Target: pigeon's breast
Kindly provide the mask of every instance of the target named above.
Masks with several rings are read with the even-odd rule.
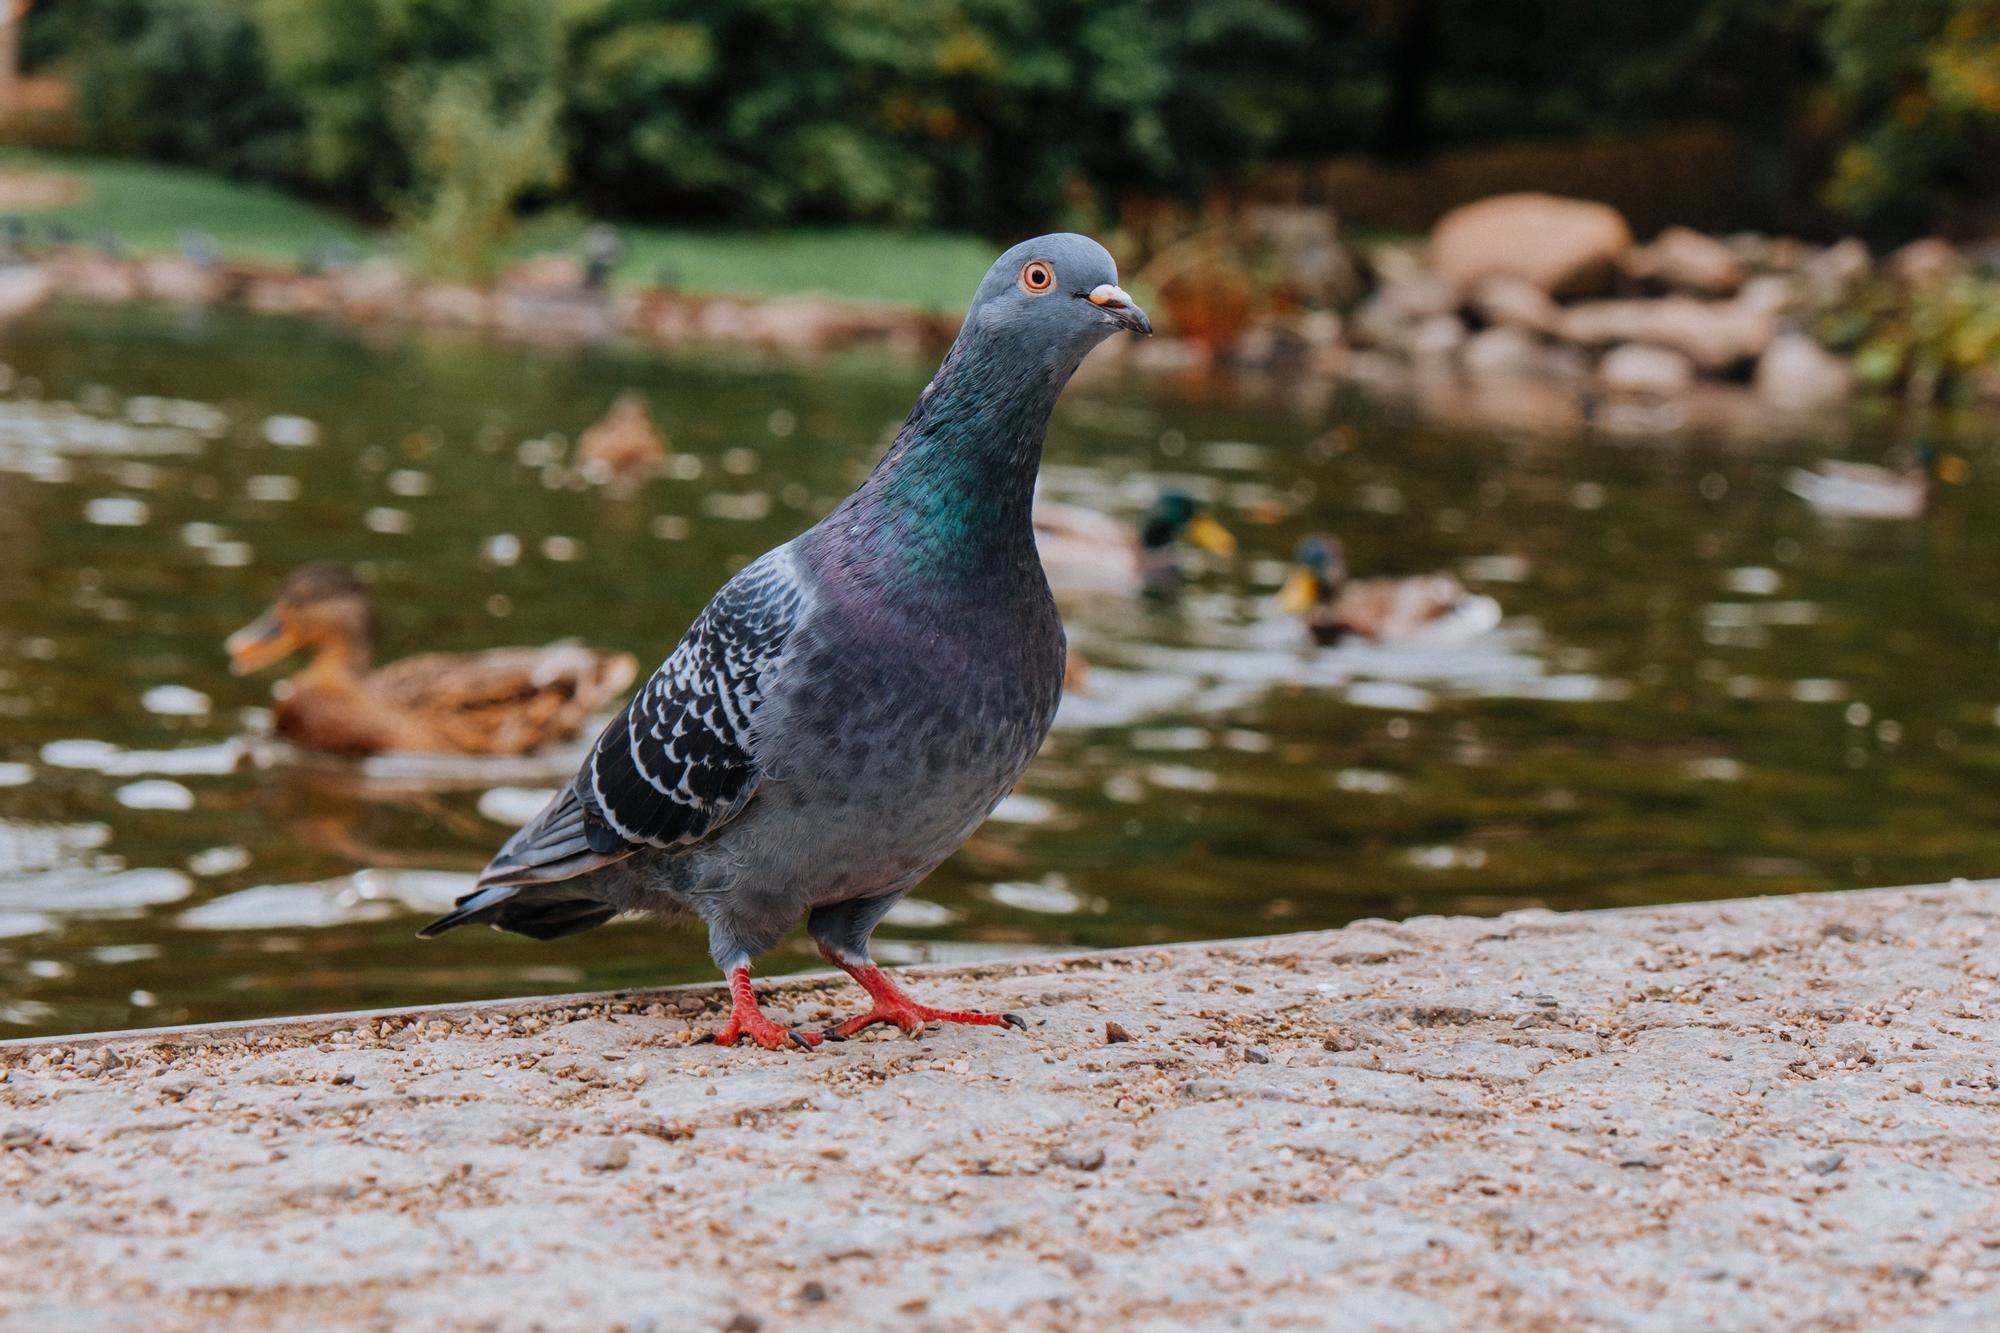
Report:
[[[783,688],[759,721],[760,748],[768,757],[765,781],[745,818],[745,846],[759,873],[791,881],[804,899],[824,902],[905,888],[953,852],[1013,786],[1043,743],[1059,700],[1064,653],[1061,627],[1052,602],[1007,615],[992,613],[923,621],[878,609],[842,615],[838,602],[822,596],[786,663]]]

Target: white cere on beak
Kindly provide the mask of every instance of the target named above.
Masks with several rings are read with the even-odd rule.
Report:
[[[1113,284],[1105,283],[1097,286],[1088,295],[1088,299],[1095,305],[1112,309],[1130,308],[1133,304],[1129,295],[1121,288]]]

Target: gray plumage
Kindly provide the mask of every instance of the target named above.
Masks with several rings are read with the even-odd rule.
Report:
[[[424,929],[426,937],[474,921],[546,939],[590,928],[623,911],[695,916],[707,926],[716,963],[729,972],[773,946],[801,918],[831,957],[866,962],[868,934],[892,904],[955,850],[1014,785],[1045,738],[1060,695],[1065,637],[1036,552],[1028,513],[1046,425],[1056,399],[1087,351],[1118,328],[1151,331],[1119,290],[1110,256],[1084,236],[1057,235],[1026,242],[1001,257],[983,280],[959,337],[883,459],[859,489],[816,526],[753,562],[721,589],[656,673],[601,735],[580,771],[539,816],[510,838],[457,909]]]

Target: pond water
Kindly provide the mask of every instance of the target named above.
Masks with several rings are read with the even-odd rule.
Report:
[[[2000,773],[2000,465],[1977,421],[1924,424],[1972,458],[1972,476],[1922,522],[1832,523],[1781,489],[1785,470],[1821,455],[1879,458],[1909,423],[1853,421],[1837,436],[1742,444],[1686,437],[1550,440],[1426,429],[1343,391],[1090,382],[1066,398],[1049,440],[1047,491],[1132,519],[1165,483],[1205,495],[1242,542],[1233,561],[1208,560],[1176,599],[1076,607],[1068,619],[1092,672],[1016,797],[879,932],[884,961],[946,960],[1334,926],[1359,917],[1620,905],[2000,873],[1995,777]],[[239,314],[55,308],[0,334],[9,379],[0,402],[0,1036],[703,979],[711,975],[700,932],[625,922],[551,945],[482,931],[414,939],[572,761],[344,763],[291,754],[260,738],[272,680],[229,676],[219,641],[266,605],[284,572],[310,558],[352,561],[374,582],[385,657],[578,637],[657,661],[728,573],[820,515],[866,471],[930,368],[863,357],[803,365],[622,350],[555,352],[434,334],[368,335]],[[1294,542],[1315,529],[1339,532],[1359,573],[1453,571],[1504,608],[1500,628],[1472,645],[1426,652],[1312,648],[1272,604]],[[580,485],[563,465],[566,442],[628,386],[647,392],[677,454],[673,469],[630,495]],[[818,964],[797,938],[762,963],[772,973]]]

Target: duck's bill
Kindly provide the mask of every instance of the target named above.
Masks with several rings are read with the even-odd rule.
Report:
[[[1293,570],[1278,594],[1278,605],[1284,613],[1295,616],[1302,615],[1312,607],[1317,599],[1317,580],[1310,570],[1302,567]]]
[[[1207,514],[1199,514],[1189,522],[1186,532],[1188,541],[1200,549],[1211,554],[1225,557],[1233,555],[1237,548],[1237,541],[1233,534],[1219,522]]]
[[[296,637],[273,612],[268,612],[228,637],[224,645],[232,673],[240,676],[255,672],[282,660],[301,646]]]

